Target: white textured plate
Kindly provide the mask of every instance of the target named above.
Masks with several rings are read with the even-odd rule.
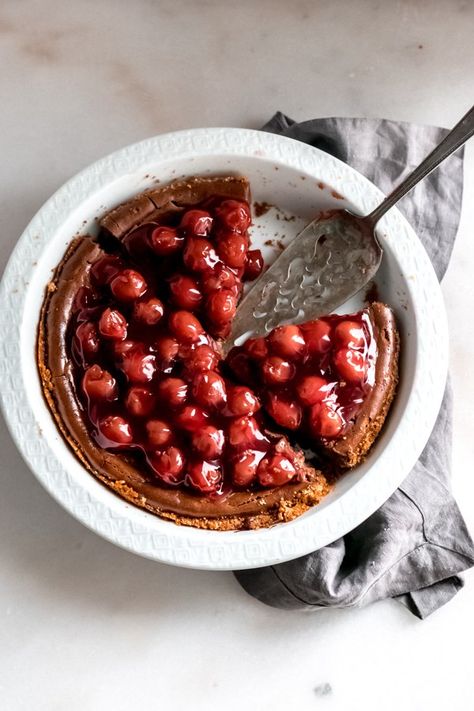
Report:
[[[29,467],[54,498],[82,523],[109,540],[135,553],[170,564],[207,569],[242,569],[277,563],[305,554],[330,543],[362,522],[389,497],[413,467],[431,432],[442,397],[447,369],[447,326],[441,291],[429,260],[414,231],[395,208],[380,222],[380,238],[386,253],[377,281],[381,298],[394,307],[402,335],[401,384],[387,424],[364,464],[344,476],[322,503],[294,521],[263,530],[239,532],[216,532],[176,526],[121,500],[82,468],[59,434],[42,397],[35,359],[36,329],[45,286],[74,234],[95,230],[96,217],[119,202],[152,185],[184,175],[235,172],[250,177],[254,200],[279,205],[257,220],[252,232],[255,245],[273,239],[288,239],[320,209],[345,204],[361,213],[369,212],[383,198],[379,190],[353,169],[320,151],[299,142],[263,132],[237,129],[215,128],[183,131],[155,137],[125,148],[93,164],[63,186],[38,212],[20,239],[7,266],[0,289],[0,317],[2,330],[0,381],[3,410],[13,438]],[[265,247],[267,259],[272,257],[272,247]]]

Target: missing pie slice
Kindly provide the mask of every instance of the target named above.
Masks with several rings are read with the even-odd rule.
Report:
[[[257,278],[263,267],[262,254],[250,248],[250,195],[248,181],[242,177],[218,176],[177,181],[141,194],[107,213],[100,221],[99,238],[78,237],[71,244],[48,286],[42,309],[38,337],[38,364],[45,397],[62,435],[87,469],[122,497],[178,524],[221,530],[257,528],[292,519],[320,501],[329,491],[335,472],[354,466],[362,460],[383,426],[397,383],[398,337],[393,313],[380,302],[349,316],[330,316],[307,324],[281,326],[264,339],[252,339],[222,359],[220,342],[228,333],[245,282]],[[301,447],[314,449],[318,457],[307,462]]]

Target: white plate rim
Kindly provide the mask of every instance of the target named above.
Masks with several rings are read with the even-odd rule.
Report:
[[[417,334],[419,341],[413,386],[401,421],[377,462],[351,489],[315,517],[304,517],[267,529],[240,532],[208,531],[178,526],[135,508],[107,491],[110,498],[95,495],[71,480],[40,431],[30,403],[28,386],[18,365],[23,357],[22,327],[27,286],[37,259],[62,220],[83,201],[127,172],[136,170],[154,158],[190,155],[218,155],[261,156],[324,179],[325,184],[345,197],[363,213],[373,208],[384,195],[372,183],[348,165],[317,149],[292,139],[251,129],[221,128],[201,128],[159,135],[120,149],[86,168],[62,186],[41,208],[23,232],[6,266],[0,287],[0,320],[3,337],[0,359],[0,389],[2,410],[11,435],[27,465],[52,496],[79,521],[103,537],[126,549],[155,560],[185,567],[215,570],[245,569],[271,565],[301,556],[330,543],[354,528],[374,512],[397,488],[416,462],[432,430],[444,392],[448,360],[448,336],[446,316],[441,290],[429,258],[410,225],[396,208],[382,219],[384,233],[397,236],[389,243],[399,262],[416,276],[410,286],[417,311]]]

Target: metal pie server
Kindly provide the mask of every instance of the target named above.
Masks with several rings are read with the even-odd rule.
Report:
[[[383,252],[375,233],[375,228],[381,217],[418,183],[450,155],[462,146],[474,133],[474,106],[409,176],[383,200],[381,204],[367,216],[358,216],[347,210],[334,210],[323,213],[304,228],[292,241],[270,267],[257,281],[242,301],[234,318],[231,332],[224,345],[224,353],[244,337],[264,335],[277,326],[287,322],[297,323],[330,313],[362,289],[375,275],[381,263]]]

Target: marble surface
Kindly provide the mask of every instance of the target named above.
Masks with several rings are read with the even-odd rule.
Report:
[[[54,190],[85,165],[120,146],[157,133],[192,126],[219,125],[259,127],[277,108],[300,120],[320,115],[376,116],[449,126],[469,108],[474,94],[474,4],[468,0],[364,0],[321,2],[308,0],[219,2],[78,0],[67,4],[54,0],[3,0],[0,6],[0,59],[1,231],[0,256],[2,267],[28,220]],[[474,633],[474,573],[466,573],[466,586],[451,603],[422,623],[392,600],[359,610],[325,610],[312,615],[272,610],[245,596],[230,575],[175,569],[133,556],[98,538],[72,519],[43,491],[19,457],[2,424],[0,434],[0,707],[6,711],[173,709],[326,709],[430,711],[471,708],[473,701],[469,644]],[[464,208],[456,247],[443,285],[451,331],[451,368],[455,393],[453,485],[469,527],[474,530],[474,482],[471,475],[474,332],[471,326],[473,301],[474,143],[466,151]]]

